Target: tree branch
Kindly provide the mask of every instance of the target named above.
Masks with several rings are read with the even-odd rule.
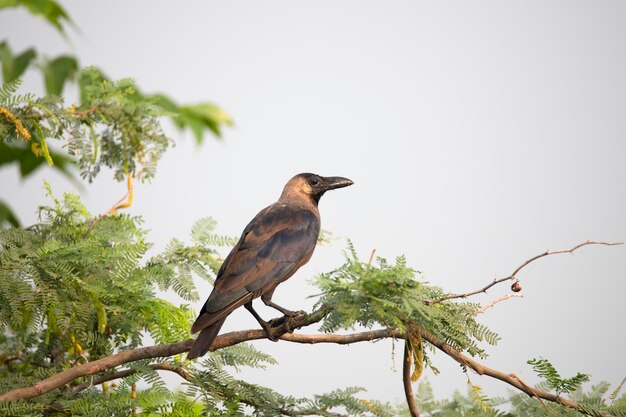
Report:
[[[524,298],[523,294],[507,294],[483,306],[478,310],[476,312],[477,316],[478,314],[482,314],[488,309],[493,307],[497,304],[511,298]]]
[[[126,351],[104,358],[68,369],[29,387],[20,388],[8,392],[0,396],[0,401],[12,401],[36,397],[61,387],[75,379],[105,371],[120,365],[138,360],[165,357],[187,352],[193,343],[193,338],[181,342],[138,348]],[[531,396],[553,402],[578,410],[583,410],[583,406],[576,402],[539,389],[530,387],[513,374],[508,374],[488,367],[470,358],[428,332],[420,330],[422,338],[459,363],[473,370],[480,375],[486,375],[504,382]],[[339,334],[284,334],[279,339],[290,342],[307,344],[330,343],[343,345],[386,338],[406,338],[402,332],[392,329],[380,329],[343,335]],[[216,350],[250,340],[263,339],[267,337],[264,330],[246,330],[227,333],[216,338],[211,350]],[[305,317],[301,316],[294,318],[291,324],[303,327],[320,321],[330,309],[323,308]],[[102,381],[114,379],[104,376]],[[599,417],[612,417],[606,413]],[[117,375],[129,376],[120,371]]]
[[[91,381],[82,383],[72,388],[73,393],[77,393],[97,385],[110,381],[127,377],[137,372],[137,369],[127,369],[122,371],[106,374]],[[190,376],[184,368],[165,363],[155,363],[148,366],[156,371],[159,370],[170,371],[176,373],[184,379],[190,381]]]
[[[622,242],[585,241],[569,249],[552,251],[546,251],[527,260],[514,270],[514,272],[508,276],[503,278],[495,279],[492,282],[480,289],[462,294],[450,294],[433,301],[426,302],[429,305],[434,305],[450,299],[464,298],[482,293],[486,293],[491,287],[503,282],[516,279],[517,274],[524,268],[532,262],[544,257],[551,255],[568,253],[572,253],[583,246],[592,245],[603,245],[612,246],[621,245],[624,243]]]
[[[403,359],[403,385],[405,394],[405,398],[408,406],[411,417],[421,417],[416,403],[415,398],[412,387],[411,375],[412,353],[410,351],[409,342],[405,339],[405,343]]]
[[[513,374],[508,374],[488,367],[474,360],[463,354],[450,345],[440,340],[435,336],[427,332],[422,330],[421,334],[423,338],[456,361],[460,364],[470,368],[480,375],[486,375],[504,382],[527,394],[531,397],[535,397],[557,403],[581,412],[585,409],[582,405],[576,402],[559,396],[546,391],[531,387],[522,381],[520,378]],[[607,414],[602,414],[598,417],[614,417]]]
[[[144,359],[148,359],[173,356],[188,351],[193,343],[193,338],[181,342],[138,348],[120,352],[110,356],[70,368],[28,387],[19,388],[8,392],[0,396],[0,401],[11,401],[36,397],[47,393],[55,389],[60,388],[78,378],[107,371],[119,365]],[[263,329],[233,332],[218,336],[211,349],[215,350],[234,345],[245,341],[266,338],[267,336]],[[309,315],[299,315],[290,320],[290,326],[295,329],[303,327],[320,321],[330,311],[330,307],[323,307]],[[278,334],[287,332],[286,323],[283,322],[276,330]]]

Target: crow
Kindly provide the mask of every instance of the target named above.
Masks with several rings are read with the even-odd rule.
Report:
[[[265,304],[278,310],[288,318],[296,314],[272,302],[272,296],[277,285],[291,277],[298,269],[309,261],[315,248],[320,231],[320,217],[318,209],[319,200],[326,191],[352,185],[353,181],[342,177],[324,177],[309,173],[301,173],[290,179],[285,186],[279,200],[260,211],[245,228],[239,240],[224,261],[217,275],[213,289],[191,328],[192,334],[201,331],[188,353],[188,360],[203,356],[210,348],[228,315],[242,305],[251,313],[272,339],[271,325],[260,317],[252,305],[252,300],[259,297]]]

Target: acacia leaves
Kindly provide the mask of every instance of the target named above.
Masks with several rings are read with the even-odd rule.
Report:
[[[174,141],[163,133],[161,124],[167,117],[181,130],[190,130],[199,144],[203,141],[208,131],[220,138],[224,126],[232,126],[232,120],[226,112],[215,104],[204,102],[188,105],[176,103],[172,98],[162,94],[149,95],[141,92],[132,79],[114,81],[107,78],[101,70],[94,68],[80,68],[77,57],[65,54],[54,58],[40,57],[32,47],[16,54],[5,40],[0,45],[3,83],[0,87],[0,164],[19,163],[21,176],[26,176],[45,164],[61,170],[65,175],[71,175],[69,167],[76,163],[83,178],[92,181],[104,166],[112,169],[116,180],[121,181],[130,178],[143,181],[153,177],[160,157]],[[32,94],[17,95],[21,75],[32,66],[42,72],[46,96],[38,97]],[[53,19],[67,17],[64,13],[59,14],[54,1],[15,1],[0,3],[0,9],[11,6],[42,7],[37,12]],[[77,84],[81,105],[66,106],[61,97],[68,81]],[[0,211],[0,226],[20,223],[4,202],[5,211]],[[54,151],[48,142],[58,142]],[[59,147],[66,152],[58,152]]]
[[[404,257],[399,256],[393,264],[382,258],[377,258],[375,265],[369,265],[359,260],[352,245],[350,245],[344,265],[333,271],[320,275],[314,282],[323,290],[317,305],[326,305],[334,307],[321,326],[323,331],[332,331],[360,326],[368,328],[378,325],[403,331],[409,333],[415,329],[428,332],[461,351],[465,351],[473,356],[487,356],[479,344],[483,341],[494,345],[498,340],[498,335],[474,319],[479,305],[473,303],[457,302],[447,302],[431,305],[427,301],[439,298],[444,294],[442,290],[423,281],[419,272],[409,267]]]
[[[155,297],[156,290],[172,290],[184,298],[188,293],[179,275],[170,272],[169,268],[189,261],[182,252],[166,268],[158,261],[143,263],[150,245],[145,241],[140,219],[124,215],[107,216],[96,223],[75,195],[69,193],[61,200],[53,198],[53,206],[41,208],[42,222],[28,229],[7,229],[0,232],[0,329],[14,333],[24,343],[14,355],[31,354],[59,364],[84,353],[92,359],[109,354],[112,350],[138,346],[141,342],[141,333],[147,330],[159,344],[177,341],[189,337],[189,322],[194,314],[186,307],[176,307],[164,300]],[[205,251],[205,258],[194,258],[197,270],[203,268],[205,274],[211,274],[211,267],[202,262],[211,251]],[[60,356],[51,359],[52,350],[56,350]]]
[[[528,361],[528,364],[532,365],[534,371],[541,377],[545,379],[550,388],[555,390],[557,395],[564,393],[568,393],[580,387],[585,382],[589,381],[589,374],[578,373],[574,377],[568,378],[562,378],[554,366],[546,358],[540,358],[538,359],[532,359]]]

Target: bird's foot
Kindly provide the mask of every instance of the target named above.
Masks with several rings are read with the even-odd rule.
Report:
[[[274,342],[277,342],[280,337],[284,332],[277,331],[279,330],[279,326],[278,326],[274,323],[276,319],[274,319],[267,322],[259,322],[265,331],[266,334],[268,339]]]
[[[281,318],[284,323],[285,329],[288,333],[293,333],[297,326],[295,322],[303,318],[308,314],[304,311],[300,310],[301,311],[291,312],[291,314],[287,314]]]
[[[303,318],[306,317],[307,313],[303,311],[298,311],[294,312],[289,312],[292,314],[286,314],[281,317],[275,318],[267,322],[263,326],[270,340],[276,341],[285,333],[292,333],[297,327],[297,322]]]

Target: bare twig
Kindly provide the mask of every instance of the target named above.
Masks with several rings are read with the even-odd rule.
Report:
[[[507,294],[481,307],[476,313],[477,314],[481,314],[483,313],[490,308],[494,307],[497,304],[508,299],[513,298],[524,298],[523,294]]]
[[[514,270],[514,272],[508,276],[503,278],[495,279],[492,282],[480,289],[462,294],[450,294],[433,301],[428,302],[429,305],[433,305],[451,299],[464,298],[482,293],[486,293],[491,287],[503,282],[516,279],[517,274],[525,267],[534,261],[549,255],[568,253],[572,253],[576,250],[584,246],[591,245],[605,245],[610,246],[621,245],[624,243],[622,242],[585,241],[569,249],[552,251],[546,251],[527,260]]]
[[[76,110],[76,109],[75,105],[73,107],[67,110],[66,113],[74,115],[83,116],[91,113],[95,113],[99,110],[94,106],[85,110],[80,111]]]
[[[369,270],[374,259],[375,253],[376,253],[376,249],[373,249],[370,256],[367,266],[368,271]]]
[[[127,177],[127,191],[111,208],[94,220],[91,227],[95,226],[97,223],[105,217],[113,213],[119,209],[124,208],[130,207],[132,205],[134,196],[134,185],[133,181],[138,178],[140,171],[133,177],[129,174]]]

